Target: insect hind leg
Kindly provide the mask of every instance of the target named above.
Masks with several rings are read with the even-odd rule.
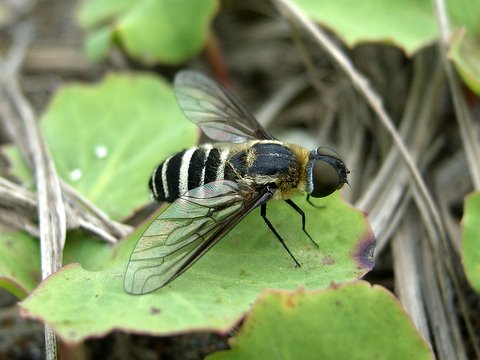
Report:
[[[284,201],[292,207],[295,211],[301,215],[302,221],[302,231],[307,235],[310,240],[317,248],[319,247],[317,243],[315,242],[311,236],[307,231],[305,227],[306,223],[306,217],[304,212],[299,206],[295,204],[292,200],[289,199]]]
[[[277,238],[288,253],[295,263],[297,268],[301,267],[300,263],[298,262],[289,249],[283,239],[271,223],[266,216],[266,204],[262,204],[261,207],[261,215],[264,221]]]

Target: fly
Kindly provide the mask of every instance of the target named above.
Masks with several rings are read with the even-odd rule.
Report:
[[[300,265],[267,217],[266,204],[271,199],[283,200],[302,216],[302,229],[313,243],[317,245],[305,229],[305,214],[290,198],[297,194],[307,193],[307,197],[324,197],[341,188],[347,181],[348,170],[338,154],[329,148],[319,147],[310,151],[294,144],[280,142],[264,129],[236,96],[211,79],[196,71],[180,71],[175,78],[174,89],[177,102],[187,118],[199,126],[208,137],[219,142],[191,148],[169,157],[155,169],[148,183],[155,200],[172,203],[147,229],[138,241],[131,255],[126,271],[124,285],[127,292],[134,294],[144,294],[162,287],[180,275],[221,239],[255,208],[260,207],[262,218],[294,261],[298,268]]]

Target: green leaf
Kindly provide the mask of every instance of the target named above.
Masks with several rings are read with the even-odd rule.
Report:
[[[447,3],[448,14],[453,27],[462,28],[466,29],[467,32],[473,35],[480,36],[480,23],[478,20],[480,13],[480,2],[473,0],[448,0]]]
[[[80,263],[83,268],[92,271],[96,271],[101,270],[107,266],[112,256],[113,245],[107,245],[103,242],[79,230],[71,231],[67,234],[67,239],[63,255],[63,264],[71,264],[76,262]]]
[[[451,0],[447,2],[452,28],[458,30],[453,32],[451,43],[451,47],[449,55],[454,64],[457,71],[467,86],[476,94],[480,94],[480,23],[478,20],[480,13],[480,1],[464,0]]]
[[[100,208],[105,211],[114,219],[122,219],[147,202],[149,198],[147,183],[153,169],[164,159],[173,153],[193,145],[198,137],[198,128],[184,117],[179,109],[170,86],[157,77],[145,74],[116,75],[112,74],[97,86],[87,85],[68,85],[57,94],[43,118],[42,127],[59,175]],[[21,169],[18,156],[9,158]]]
[[[412,55],[420,49],[434,42],[437,36],[436,22],[433,16],[432,2],[428,0],[408,0],[402,1],[380,0],[369,0],[365,1],[345,0],[334,1],[328,0],[293,0],[307,15],[333,31],[347,44],[352,47],[360,43],[373,42],[381,42],[399,47],[408,55]]]
[[[105,32],[105,26],[110,27],[111,39],[117,39],[121,46],[132,56],[147,63],[157,63],[178,64],[200,51],[207,39],[210,22],[217,10],[217,1],[213,0],[121,0],[98,0],[87,2],[80,8],[79,19],[82,25],[92,32],[94,39],[97,31]],[[93,51],[89,53],[98,59],[105,47],[90,47]]]
[[[469,87],[473,91],[480,96],[480,34],[476,38],[465,32],[460,32],[455,35],[452,41],[450,56],[454,64],[456,69],[464,81]]]
[[[2,232],[0,235],[0,246],[4,250],[0,252],[0,288],[3,288],[21,299],[25,298],[41,281],[41,272],[39,240],[35,239],[24,233],[18,232]],[[83,267],[92,271],[101,269],[111,260],[112,254],[112,247],[106,245],[100,241],[80,231],[72,231],[67,234],[67,239],[63,255],[63,264],[69,264],[75,262],[80,262]]]
[[[27,188],[31,188],[34,186],[34,182],[31,170],[28,164],[24,160],[15,145],[1,145],[1,152],[9,161],[10,170],[13,175],[23,182],[23,186]]]
[[[0,234],[0,265],[0,287],[5,289],[21,299],[27,296],[41,280],[40,265],[40,254],[38,240],[34,239],[26,234],[18,232],[11,232],[1,231]]]
[[[109,27],[105,27],[99,29],[88,35],[85,46],[87,55],[89,59],[95,62],[99,62],[100,61],[107,56],[112,38],[112,32]]]
[[[66,342],[78,342],[88,337],[104,335],[116,328],[136,333],[169,334],[204,330],[227,331],[239,321],[261,291],[266,288],[292,289],[301,286],[311,289],[324,288],[333,281],[339,282],[358,278],[371,269],[374,238],[363,213],[346,204],[337,194],[318,201],[326,207],[321,209],[314,208],[301,198],[294,201],[305,211],[307,218],[307,230],[318,243],[320,248],[316,249],[301,230],[301,218],[295,211],[282,202],[270,201],[268,216],[302,266],[298,268],[260,217],[258,209],[246,218],[225,238],[181,276],[163,288],[147,295],[135,296],[127,294],[123,287],[124,272],[131,252],[143,229],[139,229],[114,250],[111,261],[100,272],[87,271],[78,265],[71,265],[58,272],[40,285],[21,305],[23,313],[29,317],[42,320],[51,325]],[[86,312],[84,304],[89,304]]]
[[[480,293],[480,211],[480,193],[477,192],[466,197],[464,216],[462,220],[463,229],[462,240],[462,246],[463,262],[466,275],[470,283],[475,290]]]
[[[353,283],[337,285],[322,291],[308,291],[301,289],[292,292],[278,291],[266,291],[256,303],[244,323],[239,334],[230,340],[231,350],[218,352],[208,357],[209,360],[257,359],[330,359],[334,360],[349,359],[400,359],[435,359],[427,344],[419,334],[409,318],[393,295],[383,288],[378,286],[371,287],[367,282],[359,281]]]
[[[113,1],[99,0],[90,0],[88,1],[83,1],[83,3],[78,14],[79,22],[86,27],[92,27],[107,22],[113,18],[121,16],[125,12],[134,7],[139,3],[139,0],[117,0]]]

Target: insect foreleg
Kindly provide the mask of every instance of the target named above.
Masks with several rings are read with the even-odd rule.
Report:
[[[306,199],[309,204],[314,207],[318,209],[326,208],[325,207],[325,205],[317,205],[310,200],[310,195],[307,195]]]
[[[308,237],[311,241],[317,248],[319,247],[317,243],[315,242],[311,236],[306,230],[305,226],[306,222],[306,217],[304,211],[293,202],[292,200],[288,199],[289,200],[285,200],[287,204],[289,204],[295,211],[301,215],[302,221],[302,229],[303,231]]]
[[[301,267],[300,263],[297,261],[287,246],[283,239],[276,230],[266,216],[266,204],[262,204],[261,207],[261,215],[263,219],[272,232],[273,232],[282,245],[294,261],[296,265],[296,267]]]

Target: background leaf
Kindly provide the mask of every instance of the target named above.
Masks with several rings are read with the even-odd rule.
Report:
[[[218,352],[207,358],[210,360],[223,360],[263,358],[268,359],[390,359],[434,359],[432,352],[417,331],[409,318],[393,295],[380,286],[371,287],[367,282],[360,281],[348,284],[336,285],[324,291],[308,291],[301,289],[292,292],[266,291],[254,305],[243,325],[239,334],[230,340],[231,350]]]
[[[320,0],[315,1],[305,0],[294,0],[309,16],[336,33],[347,44],[352,47],[360,43],[371,42],[381,42],[393,45],[402,49],[406,54],[411,55],[423,47],[432,44],[437,35],[436,24],[433,14],[432,3],[427,0],[409,0],[403,1],[377,0],[369,0],[360,2],[352,0],[342,0],[338,1]]]
[[[5,289],[21,299],[33,290],[41,280],[40,265],[40,254],[38,241],[24,233],[16,232],[8,232],[4,230],[0,232],[0,266],[0,287]]]
[[[103,27],[98,29],[92,33],[86,38],[85,43],[85,50],[88,56],[92,61],[96,62],[100,61],[107,56],[109,51],[113,36],[111,28],[107,27]]]
[[[480,193],[476,193],[468,196],[465,203],[464,216],[462,220],[463,227],[462,242],[462,251],[464,268],[468,279],[473,288],[480,293],[480,211]]]
[[[452,48],[451,46],[450,56],[455,65],[455,68],[469,88],[480,96],[480,35],[476,38],[467,33],[462,32],[457,34],[452,41]]]
[[[451,16],[452,27],[458,29],[453,35],[451,42],[451,48],[449,56],[454,63],[457,71],[467,86],[477,94],[480,94],[480,22],[477,20],[480,13],[480,2],[468,0],[448,1],[448,9]]]
[[[97,86],[87,85],[70,85],[62,89],[55,97],[43,118],[42,126],[59,174],[64,179],[100,208],[105,211],[114,219],[122,219],[147,202],[149,198],[147,183],[154,168],[165,158],[175,152],[191,146],[195,143],[198,135],[198,128],[185,118],[179,109],[170,86],[157,77],[145,74],[131,74],[127,75],[111,74]]]
[[[110,38],[115,40],[132,56],[147,63],[153,63],[160,62],[170,64],[176,64],[196,54],[204,45],[208,36],[209,24],[217,8],[217,2],[213,0],[121,0],[98,0],[85,2],[81,8],[79,14],[80,23],[92,32],[87,41],[90,58],[97,60],[105,56],[105,42],[97,40],[107,38],[96,33],[100,32],[103,34],[108,33],[105,24],[110,28]]]
[[[478,20],[478,16],[480,13],[480,2],[476,1],[468,0],[450,0],[446,2],[449,16],[451,21],[452,25],[458,28],[464,28],[470,33],[480,35],[480,23]]]
[[[61,337],[70,342],[78,342],[87,337],[102,335],[116,329],[139,333],[168,334],[202,330],[227,331],[241,318],[261,291],[265,288],[293,289],[301,285],[311,289],[324,288],[333,281],[338,282],[354,279],[371,270],[374,239],[363,213],[350,207],[337,194],[323,199],[324,209],[313,208],[300,198],[295,200],[307,214],[307,229],[320,245],[319,249],[315,248],[301,230],[301,219],[295,211],[282,202],[269,202],[269,218],[285,238],[288,245],[303,267],[296,269],[295,264],[263,222],[257,210],[251,214],[225,238],[183,275],[162,289],[147,295],[135,296],[127,294],[123,288],[123,277],[129,256],[143,229],[138,230],[116,248],[104,270],[95,272],[85,270],[79,265],[68,266],[41,284],[21,305],[23,313],[29,317],[43,320],[51,325]],[[91,304],[88,312],[81,311],[85,303]],[[65,302],[66,297],[78,300]]]
[[[0,252],[0,287],[8,291],[20,299],[25,298],[41,282],[41,272],[39,240],[35,239],[23,232],[10,232],[4,231],[0,233],[0,247],[5,250]],[[67,239],[63,255],[63,264],[70,264],[75,262],[79,262],[86,269],[94,271],[104,268],[111,260],[113,247],[106,245],[100,241],[80,231],[72,231],[67,234]]]
[[[331,1],[327,0],[312,1],[306,0],[294,0],[305,12],[309,16],[334,32],[347,44],[352,47],[362,43],[381,42],[398,47],[410,56],[424,47],[433,44],[438,35],[437,24],[434,15],[432,2],[425,0],[410,0],[399,2],[384,0],[367,0],[360,3],[352,0]],[[480,23],[477,18],[480,13],[480,1],[463,0],[455,1],[451,0],[447,2],[450,20],[453,28],[464,29],[455,36],[452,45],[451,57],[455,64],[457,70],[464,81],[475,93],[480,94],[480,64],[478,60],[480,52]]]

